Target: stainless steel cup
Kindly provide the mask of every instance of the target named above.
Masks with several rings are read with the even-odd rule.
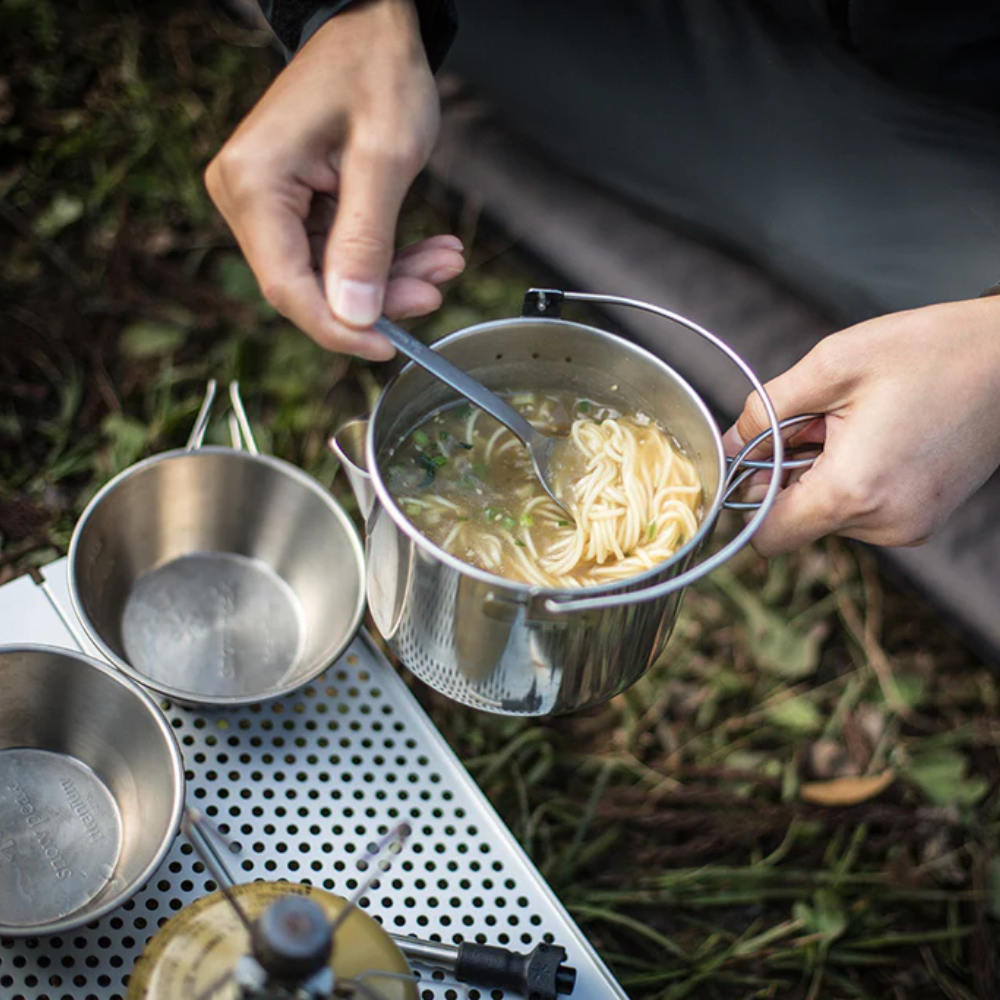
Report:
[[[162,860],[178,831],[184,798],[183,765],[172,730],[151,698],[137,685],[114,670],[80,654],[51,646],[0,647],[0,936],[34,936],[61,933],[95,920],[121,904],[150,877]]]
[[[232,448],[201,445],[215,396],[213,382],[186,449],[159,454],[122,472],[95,496],[76,525],[69,551],[70,594],[76,612],[90,638],[114,665],[142,684],[181,703],[223,707],[256,702],[284,695],[319,675],[346,647],[359,627],[364,607],[362,549],[352,522],[332,496],[307,474],[288,463],[257,452],[234,383],[231,392],[235,422]]]
[[[456,399],[454,392],[411,363],[385,388],[368,423],[352,422],[330,442],[343,461],[366,518],[367,592],[371,614],[391,648],[418,677],[440,692],[473,707],[504,714],[540,715],[570,711],[603,702],[633,684],[661,653],[674,625],[683,587],[727,559],[745,545],[768,510],[779,487],[783,456],[779,423],[762,386],[745,363],[713,335],[678,315],[630,300],[558,292],[528,293],[525,317],[482,324],[451,334],[434,347],[491,389],[566,390],[650,415],[671,431],[697,467],[704,489],[704,509],[698,534],[670,560],[626,581],[575,590],[542,589],[504,579],[457,560],[416,531],[388,493],[378,459],[432,412]],[[765,401],[774,438],[771,480],[764,500],[743,530],[717,553],[694,565],[729,495],[749,471],[738,461],[728,467],[719,430],[703,401],[669,364],[607,331],[557,318],[557,305],[562,297],[647,308],[709,340],[738,365]]]

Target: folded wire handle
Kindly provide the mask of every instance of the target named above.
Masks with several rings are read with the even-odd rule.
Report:
[[[753,460],[748,457],[757,448],[768,439],[772,437],[773,430],[769,427],[743,446],[737,454],[727,459],[729,469],[723,488],[723,508],[744,511],[759,510],[761,502],[736,501],[730,499],[748,480],[760,471],[774,471],[774,459]],[[782,471],[809,468],[820,455],[818,453],[796,458],[785,458],[781,463]],[[778,426],[782,430],[808,424],[822,418],[822,414],[804,414],[781,420]],[[805,447],[816,448],[816,445],[810,444]]]
[[[238,380],[229,383],[229,393],[231,409],[229,416],[229,425],[232,447],[236,450],[244,450],[253,455],[260,454],[255,440],[241,399]],[[204,399],[185,447],[188,452],[202,448],[217,392],[217,382],[213,379],[208,382]]]

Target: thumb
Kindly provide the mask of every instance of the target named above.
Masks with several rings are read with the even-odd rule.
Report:
[[[337,213],[325,255],[325,291],[330,307],[336,318],[346,325],[361,329],[369,328],[382,312],[386,286],[393,256],[395,232],[402,201],[415,174],[403,160],[389,152],[354,149],[345,151],[340,172]]]
[[[764,388],[774,407],[779,421],[801,414],[811,413],[826,414],[841,404],[854,380],[850,360],[846,358],[843,365],[831,362],[827,342],[821,342],[791,369],[765,384]],[[725,435],[726,450],[734,451],[771,427],[760,394],[755,391],[748,396],[737,422]]]

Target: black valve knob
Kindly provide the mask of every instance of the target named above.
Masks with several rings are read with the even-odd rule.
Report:
[[[459,981],[478,986],[512,990],[531,1000],[558,1000],[558,996],[571,994],[576,986],[576,970],[564,964],[567,958],[566,949],[557,945],[539,944],[531,953],[523,954],[504,948],[463,942],[459,947],[458,957],[455,964],[455,976]]]
[[[294,895],[287,895],[268,906],[254,924],[251,937],[252,953],[270,980],[282,983],[298,983],[308,979],[326,966],[332,953],[332,940],[330,924],[320,906],[312,900]]]

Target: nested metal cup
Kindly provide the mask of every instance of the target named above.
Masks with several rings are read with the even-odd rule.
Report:
[[[142,684],[181,703],[223,707],[256,702],[284,695],[313,679],[346,648],[360,624],[364,606],[362,548],[353,524],[334,498],[310,476],[283,460],[258,454],[235,391],[230,391],[246,449],[200,445],[215,394],[213,384],[186,449],[159,454],[124,471],[97,493],[77,524],[69,551],[70,594],[78,616],[91,639],[114,665]]]
[[[84,655],[50,646],[0,647],[0,863],[0,936],[35,936],[65,932],[103,916],[130,897],[158,867],[178,831],[184,798],[183,763],[172,730],[148,693],[116,671]]]
[[[667,428],[696,466],[703,485],[703,510],[698,532],[672,559],[628,580],[577,590],[545,589],[507,580],[462,562],[425,538],[407,519],[388,490],[379,463],[384,454],[437,409],[457,400],[452,390],[411,364],[386,387],[367,425],[363,454],[360,448],[360,422],[343,429],[333,441],[367,513],[367,595],[373,618],[391,648],[418,677],[440,692],[476,708],[504,714],[537,715],[566,712],[603,702],[633,684],[659,656],[674,626],[684,585],[736,551],[731,544],[707,562],[686,573],[714,528],[732,481],[718,427],[699,395],[666,362],[613,334],[586,325],[542,316],[488,322],[454,333],[435,344],[435,349],[493,390],[566,391],[605,402],[627,412],[643,411]],[[739,548],[750,537],[745,528],[734,541]],[[765,502],[769,504],[778,485],[775,474]],[[781,441],[775,444],[775,462],[781,466]],[[754,531],[759,515],[746,527]]]

